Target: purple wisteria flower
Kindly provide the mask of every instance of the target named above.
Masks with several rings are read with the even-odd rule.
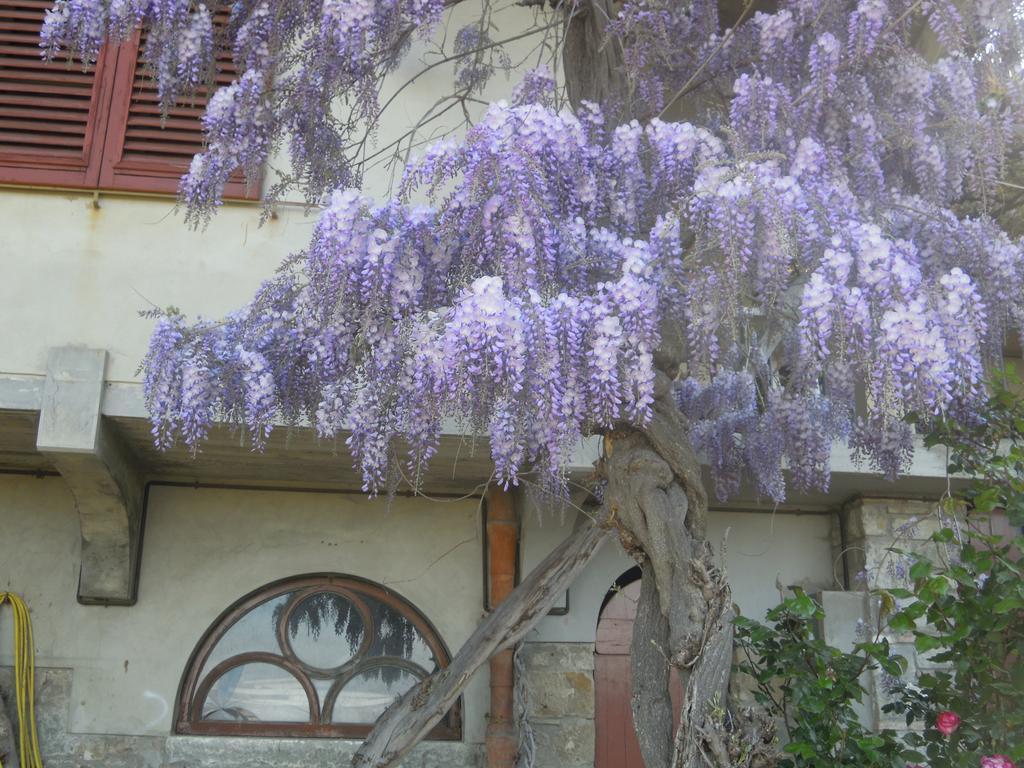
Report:
[[[1019,70],[1024,21],[1013,1],[863,0],[827,4],[786,0],[737,24],[711,0],[635,0],[607,28],[621,54],[629,98],[566,109],[552,75],[528,72],[507,102],[493,102],[463,136],[444,139],[405,166],[396,197],[378,204],[358,192],[363,168],[353,144],[380,120],[381,90],[416,32],[428,33],[444,14],[443,0],[238,0],[221,42],[213,32],[210,8],[184,0],[57,0],[43,30],[43,51],[93,58],[106,36],[126,37],[140,24],[147,28],[147,56],[165,106],[212,77],[218,45],[229,45],[240,76],[210,99],[203,122],[207,143],[181,185],[192,221],[202,221],[218,206],[227,178],[239,168],[255,173],[276,149],[289,154],[291,177],[323,209],[309,248],[263,286],[250,304],[222,322],[190,325],[172,314],[157,323],[146,364],[146,394],[160,446],[179,438],[196,448],[216,417],[238,421],[259,446],[278,422],[308,421],[325,438],[344,433],[371,491],[382,487],[399,443],[406,447],[405,465],[417,478],[436,450],[445,419],[488,439],[500,483],[535,470],[556,485],[578,440],[625,423],[642,429],[653,413],[662,337],[682,340],[684,368],[668,371],[693,444],[711,467],[721,497],[748,487],[769,498],[828,485],[833,447],[845,441],[856,458],[891,477],[906,469],[915,445],[910,413],[922,423],[938,414],[970,415],[981,400],[985,370],[1024,321],[1024,248],[1001,225],[1006,170],[1018,151],[1024,127],[1024,88]],[[479,23],[454,34],[459,91],[476,94],[498,61],[492,28]],[[924,37],[937,42],[926,55],[913,44]]]

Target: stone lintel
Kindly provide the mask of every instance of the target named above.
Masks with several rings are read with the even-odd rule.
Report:
[[[103,393],[107,351],[75,347],[63,347],[50,349],[40,412],[37,449],[49,458],[67,483],[75,499],[80,522],[82,542],[78,601],[83,604],[132,605],[136,599],[144,494],[144,480],[129,449],[118,439],[111,426],[101,415],[100,406]]]

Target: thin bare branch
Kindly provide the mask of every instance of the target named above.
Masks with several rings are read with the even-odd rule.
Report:
[[[710,63],[723,49],[733,37],[736,29],[740,27],[754,6],[754,0],[746,0],[744,7],[736,23],[728,30],[719,43],[708,55],[684,84],[665,105],[658,116],[660,118],[680,99],[689,93],[693,85]]]

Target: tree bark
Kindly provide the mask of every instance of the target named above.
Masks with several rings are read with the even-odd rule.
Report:
[[[475,631],[446,669],[428,677],[394,703],[380,719],[352,761],[355,768],[384,768],[395,765],[449,711],[473,673],[498,651],[513,646],[531,630],[590,559],[606,536],[608,524],[616,528],[622,543],[642,564],[644,575],[633,641],[633,712],[646,768],[727,768],[727,735],[717,711],[725,705],[732,650],[731,595],[724,573],[717,567],[707,537],[707,500],[699,462],[688,441],[687,426],[674,401],[670,387],[682,359],[677,333],[667,332],[655,357],[658,369],[653,417],[643,429],[624,429],[607,436],[603,471],[608,481],[601,525],[588,524],[556,548]],[[577,111],[585,100],[599,104],[612,125],[635,118],[620,45],[607,37],[607,23],[616,16],[616,0],[551,0],[566,13],[563,67],[570,102]],[[686,689],[680,724],[673,738],[669,681],[672,666],[678,671]],[[519,0],[530,6],[541,0]]]
[[[354,768],[384,768],[394,765],[440,721],[456,701],[472,675],[497,652],[513,646],[527,634],[547,612],[596,552],[610,533],[607,527],[588,522],[550,553],[476,629],[446,668],[426,678],[396,701],[377,722],[369,736],[352,759]]]
[[[633,705],[641,749],[647,768],[699,768],[718,764],[715,753],[723,754],[727,739],[719,712],[725,707],[732,652],[731,595],[724,572],[717,566],[706,533],[707,499],[701,478],[700,465],[688,441],[685,422],[672,397],[670,377],[661,371],[656,378],[654,415],[643,430],[620,430],[607,438],[605,469],[608,481],[605,500],[624,546],[644,563],[644,582],[633,641],[635,684]],[[664,646],[665,659],[678,670],[686,694],[675,740],[665,718],[671,723],[671,704],[661,672],[647,669],[641,655],[654,664],[649,647],[651,631]],[[665,624],[651,614],[656,608]]]
[[[641,590],[634,623],[631,650],[632,709],[634,725],[642,754],[648,766],[667,766],[671,760],[673,716],[670,689],[672,665],[669,658],[668,643],[668,623],[660,607],[655,577],[649,559],[642,564]]]
[[[577,112],[584,100],[603,106],[607,114],[625,117],[630,111],[629,88],[621,46],[606,34],[606,25],[616,15],[614,0],[562,0],[566,16],[563,62],[568,99]]]
[[[729,744],[722,717],[717,713],[724,713],[727,706],[728,688],[732,664],[733,628],[731,621],[731,606],[720,604],[718,616],[708,616],[705,623],[711,627],[713,634],[707,638],[701,654],[690,675],[685,692],[679,727],[674,744],[671,768],[686,768],[710,764],[719,768],[732,768],[735,764],[729,752]]]

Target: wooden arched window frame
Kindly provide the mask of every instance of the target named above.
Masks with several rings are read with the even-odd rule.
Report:
[[[450,653],[432,625],[410,602],[383,586],[356,577],[337,574],[311,574],[281,580],[255,590],[225,610],[201,638],[187,664],[178,693],[175,731],[180,734],[364,738],[388,703],[431,672],[449,665]],[[457,703],[427,737],[436,740],[461,740],[460,707]]]

